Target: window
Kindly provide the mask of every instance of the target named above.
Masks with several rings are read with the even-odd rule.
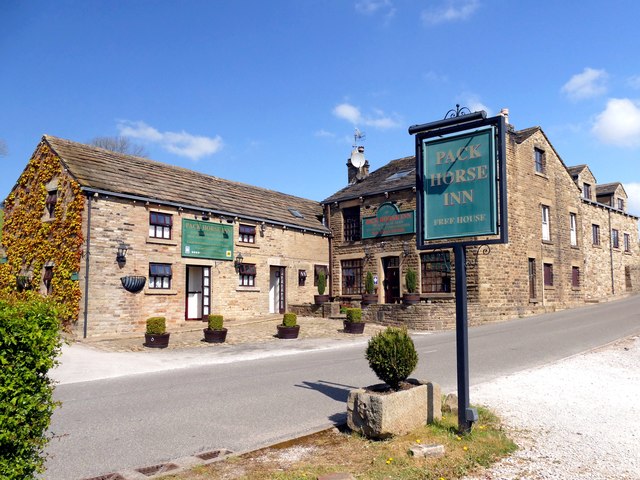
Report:
[[[572,287],[575,288],[579,288],[580,286],[580,271],[579,267],[573,265],[572,270]]]
[[[572,246],[577,246],[577,215],[574,213],[570,213],[570,241]]]
[[[52,292],[53,267],[54,266],[45,266],[44,268],[43,277],[43,281],[46,291],[47,294],[51,294]]]
[[[544,263],[543,265],[544,273],[544,285],[547,286],[553,286],[553,265],[548,263]]]
[[[451,265],[449,252],[436,252],[421,254],[421,293],[447,293],[451,292]]]
[[[256,237],[256,226],[242,225],[242,223],[239,227],[239,242],[246,243],[255,243]]]
[[[545,205],[542,205],[542,241],[551,241],[550,230],[550,216],[549,207]]]
[[[529,290],[529,295],[530,299],[537,299],[536,285],[537,277],[536,266],[536,262],[535,258],[528,258],[528,268]]]
[[[172,215],[155,212],[150,212],[149,231],[149,237],[152,238],[171,239],[172,219]]]
[[[535,164],[535,171],[538,173],[544,173],[545,171],[545,153],[542,149],[535,148],[534,150]]]
[[[619,247],[619,231],[616,229],[612,229],[612,247],[618,249]]]
[[[599,246],[600,244],[600,229],[599,225],[595,224],[592,224],[592,242],[594,246]]]
[[[623,236],[624,251],[626,252],[630,252],[630,236],[628,233],[624,233]]]
[[[57,190],[53,190],[48,192],[45,203],[46,209],[50,218],[54,218],[55,211],[55,207],[57,203],[58,199],[58,194]]]
[[[344,231],[344,241],[350,242],[353,241],[357,241],[361,239],[360,209],[360,207],[351,207],[343,209]]]
[[[591,200],[591,185],[587,183],[583,183],[583,198],[590,200]]]
[[[239,273],[239,286],[247,286],[251,287],[255,286],[256,274],[256,264],[241,264],[238,271]]]
[[[313,285],[316,286],[318,285],[318,278],[320,271],[323,271],[325,275],[325,281],[326,279],[328,284],[328,266],[324,265],[314,265],[314,281]]]
[[[353,260],[344,260],[341,262],[342,272],[342,294],[349,295],[359,295],[363,293],[362,282],[362,260],[358,259]]]
[[[171,289],[172,272],[172,268],[170,264],[149,263],[149,289]]]
[[[618,198],[617,201],[617,208],[622,211],[624,211],[624,199],[620,198]]]

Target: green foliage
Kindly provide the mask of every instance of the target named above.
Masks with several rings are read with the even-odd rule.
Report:
[[[43,450],[49,440],[46,435],[53,411],[57,404],[53,399],[53,383],[46,373],[57,364],[56,358],[60,352],[61,340],[59,333],[60,325],[56,308],[50,303],[37,298],[25,301],[0,301],[0,478],[8,480],[18,480],[36,478],[36,474],[43,472],[44,464]]]
[[[211,330],[222,330],[223,328],[223,315],[209,315],[208,318],[208,328]]]
[[[318,294],[323,296],[326,288],[326,278],[324,270],[320,270],[318,274],[318,279],[317,284]]]
[[[418,360],[418,356],[413,342],[405,328],[388,327],[386,330],[380,332],[370,339],[365,355],[370,367],[374,372],[378,378],[390,386],[393,390],[398,390],[400,382],[405,381],[417,365]]]
[[[408,293],[416,293],[417,283],[417,275],[416,271],[410,268],[406,272],[405,276],[405,280],[406,286]]]
[[[368,294],[373,294],[375,290],[373,275],[370,271],[366,273],[365,284],[365,292]]]
[[[286,327],[293,327],[297,325],[297,315],[294,313],[285,313],[283,319],[283,321],[282,325]]]
[[[166,333],[166,317],[151,317],[146,320],[146,333],[152,335],[157,335]]]
[[[346,321],[354,323],[358,323],[362,322],[362,310],[359,308],[350,308],[346,309]]]

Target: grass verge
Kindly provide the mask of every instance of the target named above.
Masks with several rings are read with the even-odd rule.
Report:
[[[503,432],[498,418],[486,408],[478,408],[479,420],[470,434],[463,436],[457,435],[457,416],[445,414],[440,422],[420,428],[410,434],[383,441],[373,441],[348,431],[332,429],[288,442],[192,469],[181,474],[165,477],[176,480],[224,480],[239,479],[310,480],[322,475],[337,472],[351,473],[356,479],[379,480],[386,479],[409,480],[450,480],[459,478],[480,468],[489,465],[514,451],[517,447]],[[440,458],[419,458],[409,455],[409,449],[415,444],[441,444],[445,446],[445,456]]]

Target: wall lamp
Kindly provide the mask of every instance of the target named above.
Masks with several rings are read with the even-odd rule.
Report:
[[[243,261],[244,259],[243,255],[239,252],[236,257],[234,263],[234,267],[236,271],[239,271],[240,267],[243,265]]]
[[[364,248],[365,259],[367,260],[371,258],[372,256],[371,250],[369,245],[365,245]]]
[[[129,246],[123,243],[121,243],[117,248],[117,252],[116,259],[117,263],[121,264],[125,264],[126,262],[126,258],[129,247]]]
[[[402,245],[403,251],[403,256],[407,257],[410,253],[410,250],[408,242],[404,241]]]

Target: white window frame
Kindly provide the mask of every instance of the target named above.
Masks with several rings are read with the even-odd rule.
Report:
[[[541,205],[542,215],[542,241],[551,241],[550,220],[550,207],[546,205]]]
[[[577,215],[574,213],[570,213],[570,240],[571,246],[577,246]]]

